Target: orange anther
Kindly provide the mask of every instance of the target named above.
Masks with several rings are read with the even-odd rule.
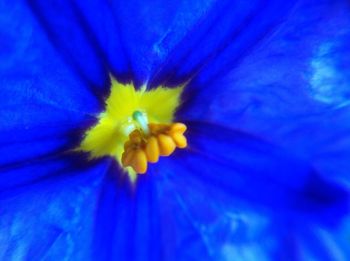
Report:
[[[151,136],[148,140],[145,150],[148,161],[153,163],[158,162],[159,156],[159,147],[157,139],[153,136]]]
[[[144,174],[147,170],[147,160],[146,155],[144,151],[140,149],[136,150],[133,156],[133,157],[132,161],[130,165],[136,172],[140,174]]]
[[[176,148],[185,148],[187,145],[187,139],[183,134],[187,128],[183,123],[165,124],[151,124],[147,124],[150,132],[144,132],[138,128],[129,134],[129,140],[124,145],[124,152],[122,155],[122,163],[124,167],[131,166],[135,172],[142,174],[146,172],[148,162],[154,163],[159,161],[159,156],[168,156],[172,154]]]
[[[168,127],[168,125],[164,124],[157,124],[151,123],[147,126],[149,126],[151,133],[155,134],[158,133],[164,132]]]
[[[188,147],[187,146],[187,140],[183,134],[179,132],[173,132],[175,133],[171,133],[171,137],[172,137],[177,147],[182,148]]]
[[[187,129],[187,128],[185,124],[181,123],[175,123],[171,125],[170,130],[172,132],[180,132],[182,135]]]
[[[163,156],[168,156],[173,153],[176,147],[176,146],[173,140],[170,136],[163,134],[159,134],[158,137],[158,142],[160,151],[160,155]]]

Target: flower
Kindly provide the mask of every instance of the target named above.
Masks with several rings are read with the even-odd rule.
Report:
[[[288,260],[346,260],[350,257],[348,247],[348,176],[350,148],[349,139],[349,74],[350,7],[347,1],[218,1],[88,1],[84,2],[32,1],[25,3],[0,3],[0,56],[0,156],[0,257],[5,260]],[[188,149],[175,151],[171,157],[164,157],[156,164],[150,164],[147,174],[138,176],[134,184],[123,174],[119,164],[110,156],[90,161],[85,154],[73,152],[81,143],[86,132],[98,123],[98,115],[105,110],[105,102],[110,92],[110,74],[124,84],[132,81],[138,88],[145,84],[150,89],[160,86],[174,87],[186,83],[175,118],[187,126]]]

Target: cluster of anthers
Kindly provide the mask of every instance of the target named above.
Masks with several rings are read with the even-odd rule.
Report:
[[[148,123],[146,119],[141,112],[137,111],[133,115],[134,120],[137,122],[139,126],[129,134],[129,140],[124,145],[124,151],[121,159],[123,167],[133,167],[134,171],[140,174],[144,174],[147,170],[148,162],[153,163],[158,162],[160,156],[168,156],[172,154],[176,148],[185,148],[187,145],[187,141],[184,135],[187,126],[181,123],[161,124]]]

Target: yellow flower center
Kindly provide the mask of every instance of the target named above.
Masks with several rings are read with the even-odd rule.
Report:
[[[113,156],[127,172],[133,181],[136,177],[136,173],[142,174],[147,171],[148,162],[154,163],[158,161],[159,156],[168,156],[173,153],[176,147],[180,148],[184,148],[188,145],[186,139],[183,135],[186,129],[185,125],[181,123],[172,123],[175,111],[180,103],[180,96],[184,87],[168,88],[162,86],[149,90],[143,87],[137,91],[133,84],[122,84],[111,78],[111,92],[106,101],[106,108],[104,112],[100,114],[98,123],[86,132],[78,150],[90,153],[90,158],[97,158],[105,156]]]

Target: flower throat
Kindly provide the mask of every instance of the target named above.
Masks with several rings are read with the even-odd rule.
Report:
[[[160,156],[169,156],[174,152],[176,148],[185,148],[187,145],[187,141],[184,135],[186,128],[185,124],[173,122],[174,113],[179,105],[183,86],[175,88],[168,88],[161,86],[151,90],[147,90],[144,86],[140,90],[136,90],[133,84],[122,84],[111,78],[111,92],[106,101],[106,106],[105,111],[100,114],[98,123],[94,126],[87,130],[78,150],[90,153],[91,159],[107,156],[113,156],[128,173],[131,179],[135,180],[138,174],[142,174],[147,173],[148,163],[154,163],[158,162]]]

